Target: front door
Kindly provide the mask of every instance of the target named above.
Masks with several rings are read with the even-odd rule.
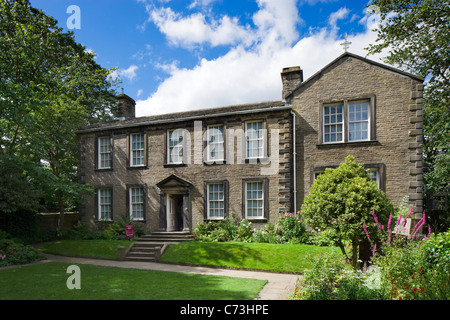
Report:
[[[183,229],[183,217],[182,213],[183,203],[183,196],[175,194],[167,194],[167,201],[166,205],[167,215],[167,231],[179,231]]]

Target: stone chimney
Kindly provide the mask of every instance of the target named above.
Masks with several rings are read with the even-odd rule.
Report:
[[[303,82],[303,73],[302,69],[298,66],[294,66],[294,67],[283,68],[281,75],[283,88],[282,89],[282,99],[284,99],[291,93]]]
[[[119,120],[123,120],[133,118],[135,118],[135,106],[136,104],[134,100],[125,94],[121,94],[117,95],[118,105],[118,114]]]

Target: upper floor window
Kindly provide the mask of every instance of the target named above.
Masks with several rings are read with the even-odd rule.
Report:
[[[245,148],[246,158],[249,159],[261,158],[264,157],[264,121],[252,121],[250,122],[246,122],[245,127]]]
[[[99,137],[98,140],[98,169],[108,169],[112,168],[112,153],[111,138],[109,137]]]
[[[224,136],[224,125],[212,125],[207,128],[207,147],[206,149],[207,155],[206,159],[208,162],[223,161],[225,160]]]
[[[348,108],[348,124],[349,132],[348,141],[354,141],[369,140],[369,102],[357,102],[355,103],[349,103]]]
[[[167,164],[182,164],[185,162],[183,161],[184,131],[181,129],[174,130],[169,130],[167,136]]]
[[[343,105],[335,105],[331,106],[324,106],[324,143],[335,142],[339,142],[343,141],[344,124],[343,123]]]
[[[375,136],[374,115],[374,107],[373,103],[374,99],[361,100],[355,100],[351,101],[345,100],[338,102],[326,104],[322,105],[322,117],[321,121],[322,125],[321,138],[320,143],[326,144],[352,142],[365,141],[374,140]]]
[[[144,166],[145,164],[145,135],[143,134],[131,134],[130,137],[130,167]]]

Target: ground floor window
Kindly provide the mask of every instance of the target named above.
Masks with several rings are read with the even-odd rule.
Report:
[[[384,179],[385,165],[382,163],[371,163],[369,164],[364,164],[364,168],[369,172],[370,181],[376,182],[378,188],[384,191]],[[319,176],[324,173],[327,168],[335,169],[339,166],[335,165],[328,166],[315,166],[311,167],[311,171],[310,180],[312,185]]]
[[[110,221],[112,218],[112,189],[100,189],[98,192],[98,220],[101,221]]]
[[[135,221],[138,220],[144,220],[144,189],[141,187],[133,187],[129,188],[129,200],[130,216],[131,220]]]
[[[225,215],[225,187],[223,181],[218,183],[207,183],[207,219],[223,219]]]
[[[245,199],[245,217],[248,219],[256,219],[264,217],[264,181],[246,181],[244,185],[245,185],[245,189],[244,193]]]

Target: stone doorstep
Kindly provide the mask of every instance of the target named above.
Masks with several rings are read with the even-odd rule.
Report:
[[[188,232],[154,232],[149,235],[145,235],[137,239],[132,243],[127,251],[123,256],[122,254],[124,260],[131,261],[154,262],[158,261],[160,257],[169,244],[174,243],[178,243],[184,241],[189,241],[193,239],[191,234]]]

